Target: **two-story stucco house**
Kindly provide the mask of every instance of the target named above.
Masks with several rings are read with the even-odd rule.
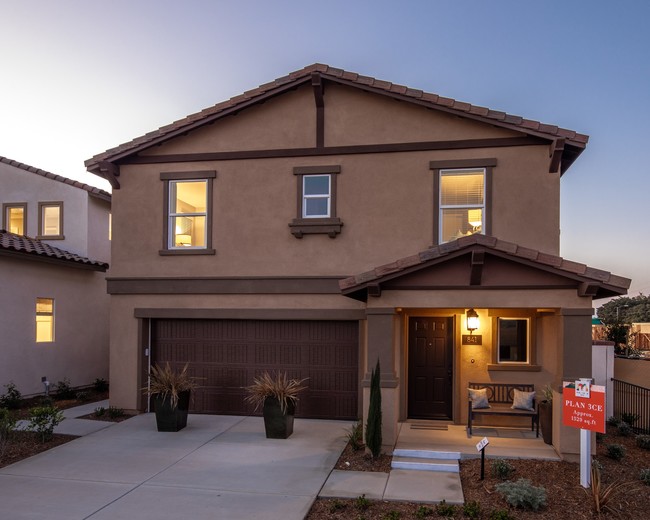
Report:
[[[110,258],[110,194],[103,190],[0,156],[0,204],[2,211],[0,226],[0,279],[3,287],[0,293],[0,355],[0,386],[12,381],[24,396],[44,392],[43,376],[53,384],[68,378],[73,386],[89,385],[97,378],[108,378],[109,297],[106,293],[106,272]]]
[[[585,135],[316,63],[100,154],[85,162],[89,171],[109,180],[113,187],[113,255],[108,287],[111,298],[111,402],[120,407],[144,409],[146,404],[141,392],[150,363],[190,364],[193,374],[205,378],[193,404],[195,412],[247,414],[243,387],[265,369],[281,369],[296,377],[309,377],[309,389],[301,398],[297,413],[303,417],[354,419],[367,413],[369,371],[381,359],[384,443],[394,442],[399,420],[444,419],[463,424],[467,416],[467,385],[469,381],[533,382],[538,388],[590,373],[592,299],[625,293],[630,280],[559,257],[560,179],[588,144]],[[478,314],[478,328],[467,329],[467,314]],[[573,449],[564,446],[558,430],[555,445],[562,453]]]

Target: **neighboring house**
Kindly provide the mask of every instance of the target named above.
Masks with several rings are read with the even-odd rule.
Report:
[[[204,379],[193,405],[195,412],[248,414],[243,387],[264,370],[285,370],[293,377],[308,377],[309,390],[299,399],[298,414],[304,417],[348,419],[366,418],[370,370],[381,360],[384,443],[394,443],[398,422],[408,419],[446,419],[462,424],[467,420],[467,382],[533,382],[537,388],[590,374],[592,299],[624,294],[631,280],[560,258],[560,178],[583,151],[589,138],[582,134],[329,67],[317,63],[86,160],[88,170],[110,181],[113,187],[113,255],[108,287],[111,298],[111,403],[119,407],[146,409],[143,393],[149,363],[189,364],[192,373]],[[565,445],[558,419],[556,449],[569,455],[577,449],[572,437]],[[477,313],[478,328],[468,331],[467,317]]]
[[[105,275],[110,257],[110,240],[109,235],[111,195],[105,191],[0,156],[0,205],[3,211],[0,226],[0,332],[1,336],[0,394],[5,392],[4,386],[12,380],[23,396],[43,392],[42,378],[46,377],[53,385],[67,377],[73,386],[89,385],[97,378],[108,379],[108,324],[109,298],[106,292]]]

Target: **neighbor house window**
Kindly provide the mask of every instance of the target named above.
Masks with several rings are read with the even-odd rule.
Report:
[[[530,320],[526,318],[497,318],[497,329],[498,340],[497,349],[498,363],[529,363],[530,355]]]
[[[297,179],[298,190],[297,217],[289,224],[292,234],[301,239],[304,234],[327,234],[333,239],[341,230],[342,222],[336,215],[336,193],[337,177],[341,170],[339,165],[332,166],[320,166],[298,167],[294,168],[294,174]]]
[[[211,217],[212,183],[217,173],[213,171],[206,172],[189,172],[167,173],[161,174],[161,180],[166,181],[165,192],[165,214],[164,247],[161,253],[166,254],[188,253],[195,254],[215,254],[211,247]]]
[[[51,239],[63,239],[63,202],[39,202],[39,221],[38,238]]]
[[[434,172],[434,244],[444,243],[474,234],[490,234],[491,226],[490,204],[491,200],[491,177],[492,167],[496,165],[496,159],[468,159],[466,160],[432,161],[429,166]]]
[[[54,300],[50,298],[36,298],[36,342],[54,342]]]
[[[25,203],[15,204],[9,203],[11,204],[3,204],[3,229],[11,233],[22,235],[26,235],[26,226],[27,204]]]

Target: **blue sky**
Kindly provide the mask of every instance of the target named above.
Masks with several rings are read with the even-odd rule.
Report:
[[[650,293],[648,210],[650,199],[650,38],[647,24],[650,19],[650,1],[551,0],[546,2],[441,0],[387,1],[270,1],[0,0],[0,58],[3,68],[0,83],[0,155],[105,188],[104,182],[84,172],[84,159],[213,104],[315,62],[323,63],[589,134],[589,147],[562,179],[562,256],[633,279],[630,294]]]

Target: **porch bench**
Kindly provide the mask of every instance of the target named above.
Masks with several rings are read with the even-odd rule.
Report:
[[[487,395],[490,408],[483,408],[473,409],[471,397],[468,401],[468,424],[467,426],[470,437],[472,434],[472,425],[474,417],[479,415],[486,416],[501,415],[506,416],[527,417],[531,417],[531,431],[536,431],[536,436],[539,437],[539,411],[534,398],[532,404],[534,410],[514,409],[511,407],[513,403],[515,389],[525,392],[534,392],[534,385],[530,384],[485,383],[476,383],[470,382],[467,387],[477,390],[487,388]]]

